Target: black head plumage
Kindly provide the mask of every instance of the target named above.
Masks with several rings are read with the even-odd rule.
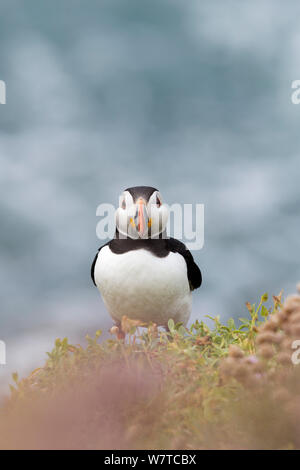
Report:
[[[153,192],[158,191],[157,189],[152,187],[146,186],[138,186],[134,187],[128,188],[124,191],[127,191],[132,195],[134,202],[140,197],[141,197],[147,201],[148,201],[153,193]]]

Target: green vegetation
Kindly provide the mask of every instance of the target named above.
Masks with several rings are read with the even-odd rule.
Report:
[[[56,341],[44,367],[36,370],[26,379],[20,380],[14,373],[10,398],[1,411],[0,448],[17,448],[144,449],[232,449],[262,448],[287,449],[300,447],[300,404],[298,397],[300,378],[299,370],[291,361],[293,339],[300,339],[300,296],[289,297],[283,306],[280,295],[274,296],[272,306],[267,308],[268,296],[264,293],[258,305],[247,304],[248,312],[247,318],[241,318],[237,326],[232,318],[224,326],[218,318],[209,318],[210,327],[203,321],[197,321],[188,329],[170,320],[168,333],[160,330],[153,324],[144,329],[136,322],[123,317],[122,328],[127,334],[126,340],[118,339],[117,329],[111,329],[117,338],[101,342],[99,330],[94,338],[87,337],[87,347],[69,344],[67,339]]]

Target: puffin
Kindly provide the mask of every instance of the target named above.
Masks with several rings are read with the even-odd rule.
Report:
[[[182,242],[167,235],[166,229],[169,213],[168,207],[163,201],[161,194],[156,188],[145,186],[127,188],[120,196],[119,205],[115,215],[116,229],[114,238],[99,248],[91,267],[91,277],[94,284],[99,290],[108,311],[119,331],[121,331],[121,322],[124,315],[131,320],[136,320],[144,324],[154,324],[168,329],[168,322],[170,318],[176,323],[186,325],[191,314],[192,302],[192,291],[200,287],[202,282],[202,275],[190,252]]]

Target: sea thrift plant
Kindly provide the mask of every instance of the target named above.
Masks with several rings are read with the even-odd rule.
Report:
[[[284,303],[281,294],[272,297],[272,305],[268,307],[268,295],[264,294],[257,305],[247,303],[248,316],[240,319],[238,324],[231,318],[224,325],[218,317],[208,317],[213,326],[198,320],[188,329],[169,320],[169,331],[160,330],[155,324],[143,325],[124,316],[121,327],[126,337],[113,327],[111,339],[101,342],[101,331],[96,332],[95,338],[87,337],[87,346],[70,345],[67,339],[56,340],[54,349],[50,352],[45,365],[22,380],[14,373],[10,396],[1,410],[0,423],[0,447],[4,449],[18,448],[33,449],[228,449],[300,449],[300,403],[299,398],[300,368],[292,362],[293,342],[300,339],[300,295],[290,296]]]

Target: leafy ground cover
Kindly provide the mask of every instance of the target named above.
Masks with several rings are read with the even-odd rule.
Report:
[[[67,449],[292,449],[300,448],[300,368],[296,365],[298,356],[295,341],[300,340],[300,295],[291,296],[283,303],[281,294],[272,298],[271,305],[265,293],[257,305],[246,304],[248,314],[237,322],[231,319],[223,325],[218,317],[197,321],[188,329],[169,320],[169,332],[162,331],[152,324],[146,326],[123,317],[122,328],[126,333],[126,340],[121,339],[116,328],[112,328],[112,338],[101,342],[101,330],[93,338],[87,337],[87,346],[71,345],[66,338],[56,340],[54,348],[48,355],[44,367],[33,371],[29,377],[21,380],[14,373],[10,396],[0,412],[0,448]]]

